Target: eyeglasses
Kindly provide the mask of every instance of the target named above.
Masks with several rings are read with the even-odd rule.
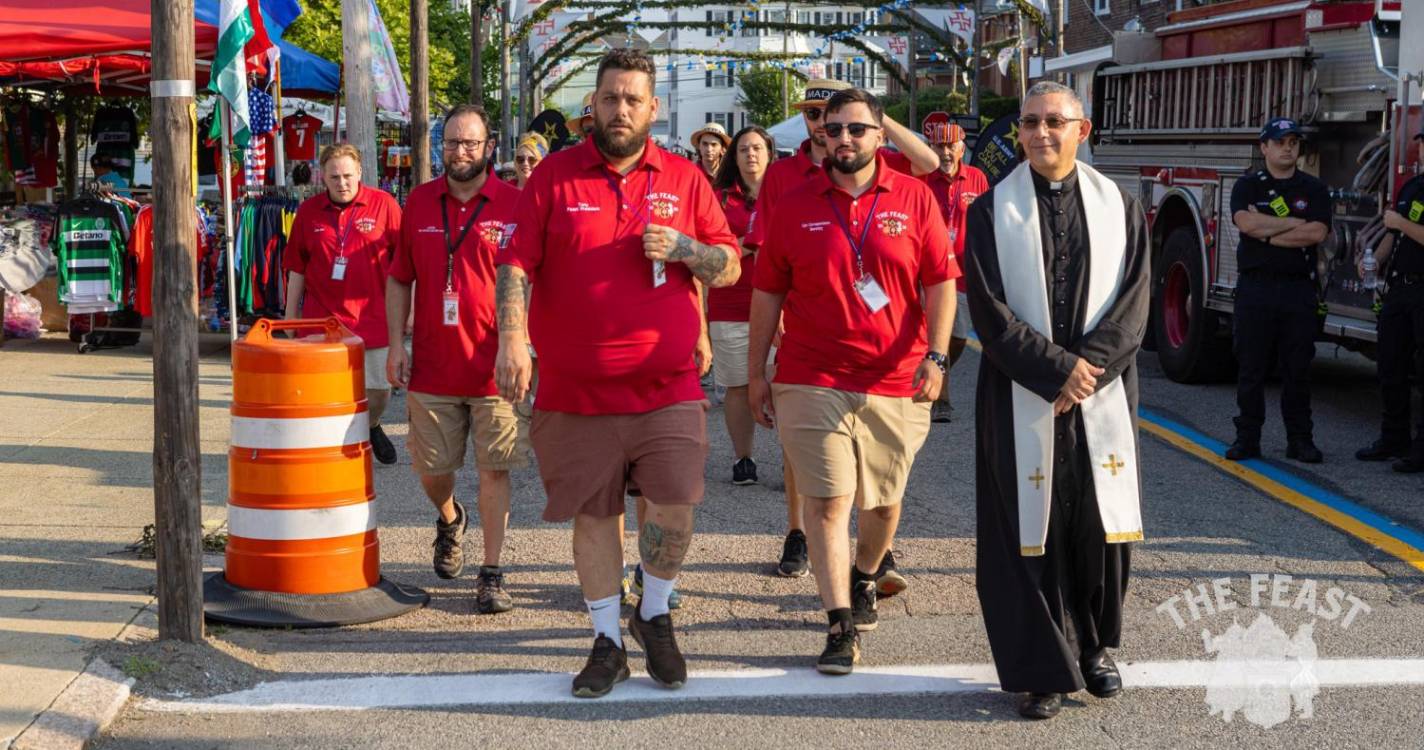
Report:
[[[532,156],[516,155],[513,161],[518,164],[528,163],[529,164],[537,164],[540,160],[536,157]]]
[[[448,151],[456,151],[463,150],[473,152],[477,151],[483,146],[492,141],[488,140],[443,140],[443,148]]]
[[[808,107],[802,112],[806,119],[812,122],[818,121],[821,119],[823,112],[822,108],[818,107]]]
[[[833,139],[840,138],[843,132],[849,132],[852,138],[860,138],[866,135],[867,131],[871,129],[881,129],[880,126],[864,123],[852,123],[848,124],[836,123],[827,123],[824,127],[827,136]]]
[[[1018,121],[1020,128],[1026,130],[1036,130],[1041,124],[1049,130],[1056,131],[1064,129],[1070,123],[1083,121],[1087,118],[1066,118],[1055,115],[1051,115],[1045,118],[1040,118],[1036,116],[1029,116],[1021,117]]]

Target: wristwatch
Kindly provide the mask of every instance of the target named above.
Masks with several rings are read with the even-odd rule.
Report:
[[[933,351],[928,351],[925,356],[925,359],[932,361],[942,372],[947,372],[947,358],[945,354]]]

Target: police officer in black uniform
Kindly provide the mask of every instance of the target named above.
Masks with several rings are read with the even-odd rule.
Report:
[[[1265,417],[1264,384],[1273,359],[1279,363],[1282,379],[1281,409],[1288,440],[1287,457],[1307,463],[1318,463],[1324,458],[1313,442],[1309,384],[1309,373],[1319,323],[1315,277],[1316,247],[1328,234],[1332,214],[1330,193],[1322,181],[1297,169],[1303,133],[1292,119],[1272,118],[1258,135],[1266,167],[1237,181],[1231,195],[1232,218],[1241,235],[1237,250],[1239,271],[1234,310],[1234,348],[1239,363],[1236,428],[1236,440],[1224,454],[1231,461],[1260,456],[1260,436]]]
[[[1378,366],[1383,408],[1381,436],[1375,443],[1357,452],[1356,458],[1367,461],[1380,461],[1396,458],[1392,466],[1395,472],[1412,473],[1424,471],[1424,409],[1417,415],[1412,445],[1410,435],[1411,389],[1410,374],[1412,365],[1424,368],[1424,296],[1424,173],[1411,179],[1402,186],[1393,209],[1385,211],[1384,224],[1392,232],[1384,239],[1375,255],[1381,267],[1389,270],[1380,279],[1388,283],[1378,323]],[[1424,165],[1424,130],[1414,137],[1418,145],[1420,163]],[[1424,370],[1415,370],[1423,378]]]

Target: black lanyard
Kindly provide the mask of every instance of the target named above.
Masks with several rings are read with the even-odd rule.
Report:
[[[446,195],[441,194],[441,210],[444,235],[447,251],[447,257],[446,292],[453,290],[453,259],[458,249],[463,243],[474,225],[487,202],[487,198],[482,195],[475,209],[455,241],[451,242],[450,226],[448,218]]]
[[[847,241],[851,246],[855,256],[857,272],[857,281],[865,276],[863,265],[863,254],[862,249],[868,234],[870,226],[875,214],[875,209],[881,194],[877,191],[865,220],[859,241],[855,239],[851,232],[848,224],[836,206],[832,195],[828,195],[827,199],[840,224]]]
[[[950,186],[947,190],[947,196],[949,212],[948,221],[950,231],[954,232],[956,228],[956,222],[961,210],[961,201],[963,186],[963,181],[960,177],[960,171],[953,176],[949,177]],[[964,169],[963,164],[959,169]]]

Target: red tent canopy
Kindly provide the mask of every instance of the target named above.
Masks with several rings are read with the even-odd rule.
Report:
[[[152,45],[150,0],[4,0],[4,11],[0,15],[0,61],[11,62],[42,60],[51,61],[116,53],[148,53]],[[197,21],[194,34],[197,59],[211,59],[217,44],[217,28]]]

